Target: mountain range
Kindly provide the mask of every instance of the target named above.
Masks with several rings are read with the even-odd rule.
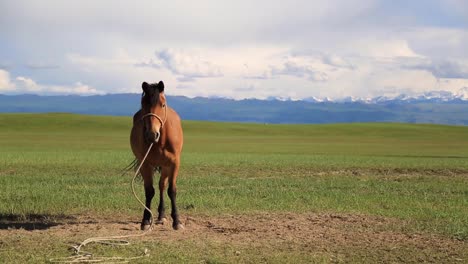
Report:
[[[292,100],[288,98],[269,98],[265,100],[253,99],[236,100],[225,98],[206,98],[202,97],[190,98],[182,96],[167,96],[168,105],[177,110],[183,119],[190,120],[224,121],[229,122],[282,123],[338,123],[361,122],[392,122],[415,123],[428,123],[462,125],[468,125],[468,93],[454,94],[447,92],[432,92],[415,96],[399,95],[392,97],[358,98],[350,97],[335,101],[325,98],[309,98],[301,100]],[[132,116],[139,108],[141,94],[108,94],[106,95],[82,96],[73,95],[65,96],[10,95],[0,95],[0,112],[24,112],[33,113],[56,112],[64,112],[84,114],[103,115]]]

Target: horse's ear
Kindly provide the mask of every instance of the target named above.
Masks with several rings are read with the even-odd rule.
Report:
[[[149,86],[150,85],[146,82],[143,82],[142,84],[142,88],[144,92],[148,94]]]
[[[159,91],[159,92],[163,92],[164,90],[164,85],[163,81],[160,81],[157,86],[157,87]]]

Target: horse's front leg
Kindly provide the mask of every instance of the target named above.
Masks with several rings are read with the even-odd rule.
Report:
[[[145,196],[146,200],[145,204],[148,209],[151,209],[151,202],[155,194],[155,190],[153,186],[153,168],[149,166],[143,166],[141,169],[141,174],[143,178],[144,182]],[[141,230],[147,230],[150,228],[151,224],[151,212],[145,209],[144,208],[143,218],[141,224]]]
[[[156,222],[156,224],[164,224],[167,220],[165,214],[165,209],[164,196],[168,181],[168,176],[169,172],[166,168],[162,168],[161,175],[159,182],[159,191],[160,197],[158,209],[158,218]]]
[[[171,202],[171,216],[173,220],[173,228],[176,230],[184,229],[184,227],[181,222],[179,218],[179,216],[176,204],[176,197],[177,193],[176,182],[179,168],[179,164],[178,162],[170,169],[169,180],[168,195],[169,195]]]

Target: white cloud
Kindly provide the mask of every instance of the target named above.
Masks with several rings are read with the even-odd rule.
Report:
[[[270,74],[271,76],[286,75],[293,76],[306,79],[312,81],[327,81],[329,76],[325,72],[315,69],[312,65],[308,64],[301,64],[294,60],[289,60],[285,62],[285,63],[278,67],[273,66]]]
[[[43,89],[34,81],[32,79],[20,76],[16,78],[16,87],[18,91],[24,91],[25,93],[34,92],[39,92]]]
[[[326,64],[340,68],[354,69],[356,67],[342,57],[336,54],[326,54],[322,56],[322,61],[325,65]]]
[[[406,68],[410,70],[413,69],[420,70],[424,70],[430,72],[433,76],[437,78],[460,79],[468,79],[468,62],[463,61],[459,61],[455,59],[431,59],[425,58],[427,59],[419,60],[409,64]]]
[[[436,84],[439,91],[440,90],[445,91],[449,91],[456,95],[468,100],[468,79],[439,79]]]
[[[11,94],[24,94],[31,93],[35,94],[52,95],[68,95],[72,94],[79,95],[90,95],[103,94],[105,93],[94,88],[80,82],[77,82],[71,85],[45,85],[39,84],[30,78],[25,77],[21,76],[16,77],[12,82],[9,72],[0,69],[0,93]]]
[[[126,93],[130,92],[137,93],[141,92],[141,84],[143,81],[150,82],[155,82],[163,79],[169,91],[175,86],[177,82],[176,77],[169,71],[156,67],[149,67],[149,65],[142,65],[141,61],[151,61],[143,57],[130,55],[127,51],[121,49],[111,52],[111,56],[89,56],[75,53],[67,55],[67,61],[70,65],[69,68],[73,69],[73,73],[78,73],[82,80],[94,87],[100,87],[104,91],[108,93]],[[153,52],[149,51],[147,56],[151,56]]]
[[[468,28],[453,28],[431,27],[410,27],[399,32],[399,36],[407,41],[408,45],[416,52],[425,56],[438,59],[445,58],[455,58],[467,60],[468,58],[468,50],[466,50],[465,45],[468,41]]]
[[[15,87],[14,83],[11,82],[10,75],[7,71],[0,69],[0,92],[5,91],[9,91],[14,89]]]
[[[174,74],[178,76],[178,80],[182,82],[192,81],[197,78],[222,77],[223,75],[219,66],[216,65],[199,54],[195,53],[190,53],[182,51],[177,51],[173,49],[164,49],[155,52],[156,57],[155,59],[151,58],[148,62],[142,62],[135,64],[136,66],[160,68],[165,68],[169,70]]]
[[[105,91],[120,92],[125,91],[140,92],[140,83],[144,81],[155,82],[163,79],[168,87],[167,94],[191,96],[223,96],[235,98],[266,98],[271,96],[296,98],[321,97],[339,98],[348,96],[365,97],[403,93],[411,94],[440,89],[455,91],[463,87],[459,82],[450,82],[441,86],[438,79],[448,77],[449,72],[438,74],[429,67],[431,59],[412,50],[405,41],[397,41],[394,37],[390,40],[384,39],[374,40],[371,44],[375,46],[369,49],[361,49],[355,54],[347,53],[345,49],[342,54],[318,52],[301,53],[282,46],[247,46],[212,49],[204,48],[177,50],[165,48],[158,48],[156,53],[150,50],[146,55],[135,56],[122,50],[109,57],[94,57],[75,54],[67,56],[71,63],[81,71],[91,76],[91,80],[99,76],[103,82],[112,84],[112,90]]]

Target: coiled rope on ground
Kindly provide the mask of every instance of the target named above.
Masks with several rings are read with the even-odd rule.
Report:
[[[98,243],[108,245],[117,245],[121,246],[130,245],[130,242],[123,239],[130,238],[141,237],[146,235],[152,228],[154,221],[153,213],[151,211],[138,197],[135,191],[134,184],[142,166],[144,163],[150,151],[153,146],[153,143],[151,143],[144,157],[136,170],[131,183],[131,187],[133,194],[135,198],[144,208],[150,212],[151,218],[150,228],[142,233],[129,235],[116,236],[100,237],[95,237],[89,238],[85,240],[78,245],[74,246],[73,247],[75,251],[73,256],[60,258],[54,258],[49,260],[50,262],[55,263],[102,263],[106,262],[117,263],[127,263],[130,261],[138,259],[149,256],[146,248],[142,254],[143,255],[132,257],[98,257],[89,252],[81,251],[82,247],[84,247],[88,244],[93,243]]]

